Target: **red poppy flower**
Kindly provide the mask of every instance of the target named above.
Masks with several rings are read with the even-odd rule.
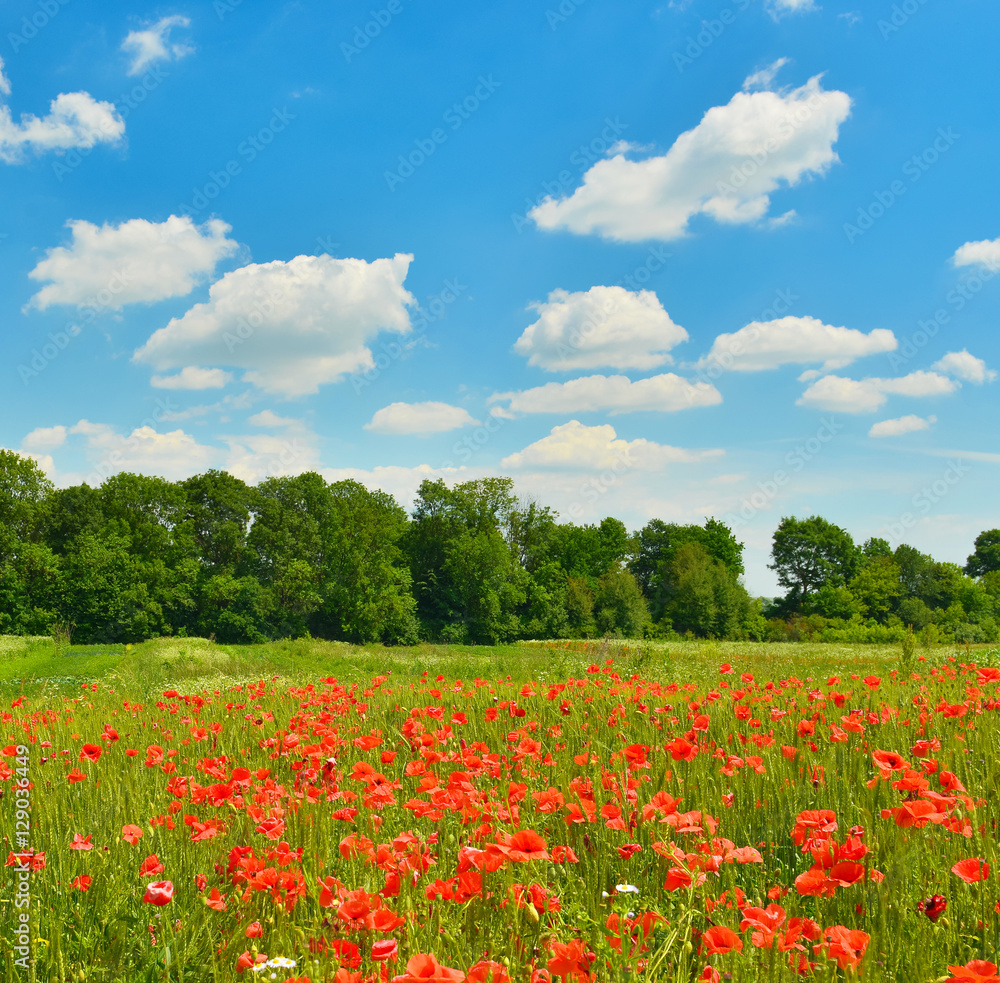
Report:
[[[958,862],[950,869],[954,874],[967,883],[973,883],[985,880],[989,877],[990,867],[988,863],[977,858],[970,858]]]
[[[87,743],[83,745],[77,759],[83,761],[97,762],[101,756],[102,752],[102,748],[97,745]]]
[[[159,906],[163,906],[169,903],[173,896],[174,887],[171,881],[160,881],[148,883],[145,895],[143,898],[143,902]]]
[[[152,854],[145,859],[140,869],[139,876],[142,877],[152,876],[161,873],[165,870],[165,866],[159,860],[157,854]]]
[[[85,837],[75,832],[73,840],[69,847],[71,850],[88,851],[93,849],[93,844],[90,842],[92,834],[87,834]]]
[[[227,910],[226,902],[220,895],[218,888],[213,888],[209,896],[203,899],[205,904],[214,910],[222,912]]]
[[[439,963],[433,954],[425,954],[421,953],[410,958],[407,963],[405,973],[392,978],[393,983],[420,983],[420,981],[434,981],[434,983],[463,983],[466,977],[463,971],[443,966]]]
[[[143,831],[139,826],[128,824],[122,828],[122,838],[132,845],[136,845],[143,836]]]
[[[525,829],[517,832],[504,843],[496,845],[510,860],[514,861],[551,860],[545,840],[533,830]]]
[[[75,889],[85,892],[90,888],[92,881],[91,875],[80,875],[73,880],[72,885]]]
[[[398,944],[395,939],[385,939],[376,941],[372,944],[371,955],[372,959],[378,962],[382,962],[396,959],[398,954]]]
[[[943,914],[947,907],[947,901],[943,895],[936,894],[928,898],[919,902],[916,909],[918,912],[926,915],[930,921],[935,922]]]
[[[863,956],[869,942],[870,938],[866,933],[856,930],[851,930],[840,924],[826,929],[824,935],[826,941],[814,947],[817,952],[824,950],[829,958],[836,959],[839,967],[843,969],[857,966]]]
[[[991,962],[977,959],[969,962],[963,966],[948,966],[952,974],[949,983],[956,983],[960,981],[964,983],[1000,983],[997,966]]]
[[[733,930],[724,926],[712,926],[703,934],[701,942],[701,951],[710,954],[726,954],[734,950],[740,952],[743,948],[743,942]]]
[[[469,983],[510,983],[510,978],[504,965],[493,960],[483,960],[473,965],[466,976]]]
[[[248,938],[263,938],[263,929],[261,924],[258,920],[248,925],[245,931],[245,936]]]
[[[563,977],[564,981],[578,980],[582,982],[590,979],[589,968],[590,963],[586,951],[586,944],[583,940],[575,939],[567,945],[556,941],[551,942],[552,956],[546,961],[546,967],[551,974]]]

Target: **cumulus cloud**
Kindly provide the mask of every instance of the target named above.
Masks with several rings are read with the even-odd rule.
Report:
[[[940,374],[921,370],[896,379],[870,378],[855,380],[834,375],[824,376],[811,385],[797,402],[798,405],[825,410],[833,410],[846,413],[858,413],[875,412],[885,404],[889,395],[900,395],[917,398],[952,394],[961,384]]]
[[[861,357],[895,350],[899,346],[891,330],[877,328],[868,334],[855,329],[830,326],[811,316],[787,316],[766,322],[752,322],[735,333],[719,335],[708,354],[696,364],[700,368],[715,366],[731,370],[748,372],[772,369],[788,363],[821,363],[824,372],[844,367]]]
[[[653,291],[632,292],[618,286],[595,286],[586,291],[570,293],[561,289],[551,291],[547,301],[529,305],[540,317],[525,330],[514,346],[515,352],[528,358],[529,365],[552,371],[606,368],[649,370],[672,360],[667,351],[688,338],[687,331],[674,323]]]
[[[170,34],[174,27],[190,27],[190,19],[182,14],[164,17],[140,30],[131,31],[121,44],[121,50],[130,55],[132,60],[128,72],[129,76],[143,74],[153,63],[179,59],[194,51],[194,47],[187,43],[170,41]]]
[[[4,72],[4,62],[0,57],[0,162],[15,163],[22,161],[29,150],[37,154],[53,151],[58,152],[74,149],[89,149],[99,143],[115,144],[121,140],[125,132],[125,123],[112,103],[96,100],[87,92],[60,93],[50,104],[48,116],[40,117],[30,114],[22,114],[20,122],[15,122],[4,98],[11,96],[11,85]]]
[[[151,425],[145,424],[126,433],[111,425],[96,423],[83,419],[67,429],[68,434],[82,436],[91,473],[84,479],[91,484],[98,484],[111,474],[125,471],[160,476],[169,480],[179,480],[219,464],[219,453],[217,448],[201,444],[192,436],[181,429],[160,433]]]
[[[224,388],[232,379],[232,374],[220,369],[208,369],[192,366],[187,366],[181,372],[171,376],[164,376],[154,375],[151,380],[152,386],[163,389],[188,390],[200,390],[216,388]]]
[[[969,241],[957,249],[952,259],[953,264],[957,267],[970,266],[976,266],[992,272],[1000,271],[1000,238],[992,240]]]
[[[756,223],[768,217],[771,193],[783,186],[794,186],[807,177],[822,174],[839,159],[832,148],[852,107],[850,97],[841,91],[823,89],[818,75],[799,88],[781,91],[737,92],[727,105],[710,108],[696,127],[680,135],[666,154],[634,162],[619,154],[596,163],[585,173],[582,185],[570,197],[545,200],[529,213],[541,229],[599,235],[620,241],[673,240],[686,235],[691,218],[702,214],[722,223],[737,224]],[[759,72],[750,79],[764,80]]]
[[[465,409],[440,402],[429,401],[418,403],[395,402],[377,411],[370,422],[364,425],[364,429],[381,434],[427,434],[444,432],[479,423]]]
[[[403,285],[413,255],[402,254],[369,262],[323,254],[249,265],[228,273],[210,287],[208,302],[198,304],[154,333],[132,358],[161,371],[196,365],[243,368],[243,379],[270,393],[291,397],[315,393],[321,385],[334,382],[348,373],[363,371],[375,366],[368,344],[380,330],[404,334],[412,330],[407,307],[416,302]]]
[[[214,271],[219,261],[237,252],[238,242],[225,237],[232,227],[217,218],[198,227],[190,217],[171,216],[160,224],[134,218],[118,225],[108,224],[99,227],[84,220],[70,220],[67,225],[71,232],[71,244],[50,249],[28,276],[46,285],[29,301],[31,305],[42,310],[53,304],[87,305],[118,309],[127,304],[142,302],[150,303],[187,294]]]
[[[22,442],[22,447],[27,450],[36,452],[57,449],[65,443],[67,436],[67,427],[60,425],[50,427],[37,428],[29,433]]]
[[[606,411],[613,415],[641,411],[673,412],[690,408],[720,404],[723,397],[713,385],[703,382],[692,383],[672,373],[668,373],[633,382],[624,376],[591,375],[563,383],[553,383],[519,392],[495,393],[489,399],[490,403],[508,403],[506,407],[497,406],[501,415],[536,413],[563,413]]]
[[[957,352],[949,352],[934,364],[932,368],[972,383],[980,385],[986,382],[993,382],[997,376],[997,371],[987,368],[985,361],[970,354],[967,349]]]
[[[615,430],[610,424],[588,427],[576,420],[572,420],[566,424],[554,427],[548,435],[524,449],[503,459],[501,463],[503,467],[518,468],[526,467],[597,470],[616,469],[634,469],[648,471],[660,471],[668,464],[694,462],[723,455],[723,450],[693,451],[656,443],[642,438],[630,441],[618,438]]]
[[[934,415],[924,418],[911,414],[900,418],[881,421],[872,426],[868,435],[873,438],[882,438],[899,436],[907,433],[930,429],[928,428],[938,420]]]
[[[262,430],[279,431],[270,433],[261,432],[238,435],[225,435],[220,438],[228,447],[224,469],[252,485],[269,477],[294,475],[319,469],[320,457],[316,434],[300,420],[278,416],[271,411],[265,410],[249,418],[250,424]]]
[[[380,490],[393,496],[400,505],[407,509],[415,500],[421,483],[426,480],[446,480],[449,484],[480,476],[462,467],[452,467],[436,468],[426,464],[413,467],[395,466],[377,466],[369,470],[349,467],[325,468],[319,472],[330,483],[348,480],[356,481],[369,489]]]

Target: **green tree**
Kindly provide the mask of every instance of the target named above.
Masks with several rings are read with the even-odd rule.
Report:
[[[855,575],[859,560],[859,552],[848,532],[817,515],[804,519],[783,517],[773,536],[771,569],[776,572],[779,583],[801,603],[826,584],[835,587],[844,586]]]
[[[744,621],[753,613],[753,605],[745,589],[731,570],[720,560],[712,556],[703,544],[692,540],[683,544],[677,551],[673,563],[671,596],[665,610],[665,617],[675,631],[713,638],[732,638],[740,635]]]
[[[743,544],[737,541],[729,527],[720,521],[710,518],[702,526],[669,524],[657,519],[652,520],[635,535],[633,542],[633,555],[629,565],[648,601],[653,620],[659,623],[677,588],[674,571],[677,553],[686,543],[695,542],[702,546],[709,556],[723,565],[734,580],[745,572],[742,558]]]
[[[354,642],[414,643],[418,640],[419,628],[416,618],[416,603],[411,593],[412,578],[400,545],[408,524],[408,516],[391,496],[381,491],[371,491],[354,481],[341,481],[329,487],[336,519],[333,529],[333,548],[328,550],[323,585],[325,595],[322,611],[331,628],[332,637]]]
[[[633,574],[620,563],[616,563],[598,579],[593,595],[594,616],[598,632],[602,634],[612,633],[628,638],[641,638],[650,622],[648,609],[640,588]]]
[[[965,569],[967,575],[978,578],[992,572],[1000,571],[1000,529],[992,529],[981,533],[975,540],[975,551],[968,557]]]
[[[510,478],[485,478],[448,487],[443,481],[424,481],[420,487],[411,522],[402,543],[411,571],[418,615],[425,633],[433,637],[489,641],[515,638],[521,629],[517,609],[526,604],[528,579],[519,557],[531,553],[533,539],[524,532],[536,519],[544,526],[541,516],[527,519],[519,510]]]
[[[859,571],[850,582],[850,590],[860,603],[864,616],[875,620],[881,624],[886,624],[890,615],[903,592],[903,588],[900,579],[900,567],[891,556],[877,554],[863,563]]]

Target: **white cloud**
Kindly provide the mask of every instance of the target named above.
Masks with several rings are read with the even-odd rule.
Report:
[[[67,427],[60,425],[46,428],[37,428],[24,437],[22,445],[25,449],[32,451],[39,451],[56,449],[65,443],[67,436]]]
[[[251,425],[260,427],[283,428],[298,427],[302,426],[302,421],[294,418],[280,416],[268,409],[262,411],[249,417],[248,421]]]
[[[381,434],[427,434],[444,432],[479,423],[465,409],[440,402],[429,401],[420,403],[395,402],[378,410],[370,422],[364,425],[364,429]]]
[[[247,390],[242,393],[225,395],[222,399],[212,404],[196,405],[183,410],[166,409],[159,414],[159,422],[178,422],[194,418],[204,417],[214,413],[225,414],[231,411],[245,411],[251,409],[254,401],[251,390]],[[221,416],[222,422],[229,422],[228,416]]]
[[[692,451],[660,444],[641,438],[631,441],[617,438],[616,430],[610,425],[587,427],[575,419],[565,424],[554,427],[548,436],[503,459],[501,463],[503,467],[518,468],[528,467],[597,470],[626,470],[660,471],[668,464],[694,462],[723,455],[723,450]]]
[[[665,155],[632,162],[620,154],[598,162],[585,173],[583,183],[570,197],[559,200],[548,198],[529,213],[540,227],[627,241],[650,239],[671,240],[685,236],[690,219],[702,213],[721,223],[755,223],[767,217],[771,193],[783,185],[794,186],[807,176],[821,175],[839,159],[833,149],[841,125],[850,113],[851,100],[846,93],[822,88],[817,75],[796,90],[737,92],[727,105],[710,108],[696,127],[680,135]]]
[[[775,20],[779,19],[783,14],[788,13],[806,12],[817,9],[813,0],[767,0],[766,5],[767,10]]]
[[[902,395],[912,397],[925,397],[951,394],[961,385],[940,374],[921,370],[896,379],[868,378],[858,381],[834,375],[824,376],[807,389],[796,404],[806,407],[850,413],[875,412],[884,405],[889,395]]]
[[[252,425],[282,430],[280,434],[255,433],[247,435],[226,436],[220,437],[228,446],[228,452],[224,469],[252,485],[268,477],[292,475],[319,469],[320,463],[316,435],[299,420],[280,417],[265,411],[249,419]]]
[[[624,376],[591,375],[563,383],[549,383],[543,386],[519,392],[496,393],[489,398],[490,403],[508,402],[508,406],[495,415],[509,416],[520,413],[569,413],[593,411],[608,411],[612,415],[640,411],[672,412],[690,408],[720,404],[723,397],[713,385],[703,382],[692,383],[672,373],[668,373],[633,382]]]
[[[672,360],[667,352],[676,345],[688,339],[687,331],[674,323],[653,291],[631,292],[619,286],[594,286],[587,291],[570,293],[561,289],[551,291],[547,301],[528,305],[539,313],[539,318],[525,330],[514,346],[514,352],[527,357],[529,364],[551,371],[589,369],[604,367],[646,370],[654,368]]]
[[[213,219],[198,227],[190,218],[171,215],[162,224],[134,218],[117,225],[106,224],[100,227],[84,220],[71,220],[67,224],[73,238],[69,245],[52,248],[28,275],[31,279],[46,283],[29,304],[43,310],[53,304],[87,305],[119,309],[126,304],[141,302],[149,303],[186,294],[213,272],[218,263],[238,250],[238,242],[225,237],[232,228],[220,219]]]
[[[934,364],[932,368],[972,383],[980,385],[986,382],[993,382],[997,376],[997,372],[987,368],[985,361],[970,354],[966,349],[959,352],[949,352]]]
[[[210,288],[208,302],[196,305],[151,336],[132,358],[159,371],[197,365],[226,366],[245,369],[242,379],[270,393],[291,397],[315,393],[321,385],[336,381],[347,373],[367,370],[375,366],[368,344],[380,330],[405,334],[412,329],[406,307],[416,302],[403,285],[413,255],[402,254],[370,262],[349,258],[339,259],[326,254],[318,256],[297,256],[291,260],[249,265],[226,274]]]
[[[50,151],[60,152],[72,149],[89,149],[99,143],[115,144],[121,140],[125,132],[125,123],[113,104],[109,102],[95,100],[88,92],[60,93],[50,104],[48,115],[40,118],[32,114],[22,114],[20,122],[15,122],[8,106],[0,102],[0,162],[15,163],[23,160],[26,151],[31,150],[38,154]],[[11,85],[4,72],[4,62],[0,56],[0,97],[11,96]]]
[[[765,90],[769,89],[778,73],[790,60],[786,57],[782,57],[766,67],[755,72],[746,78],[743,85],[743,91]]]
[[[161,433],[147,423],[126,434],[107,424],[96,424],[84,419],[68,429],[68,434],[82,436],[91,473],[82,479],[92,484],[99,483],[112,474],[125,471],[160,476],[170,480],[179,480],[219,464],[219,453],[217,448],[199,444],[195,438],[180,429]]]
[[[898,343],[889,329],[876,329],[868,334],[855,329],[830,326],[811,316],[787,316],[771,321],[750,323],[735,333],[718,335],[708,355],[697,363],[699,368],[715,366],[736,371],[752,372],[776,368],[787,363],[809,363],[822,362],[822,372],[844,367],[860,357],[896,350]]]
[[[1000,238],[993,240],[984,240],[967,242],[957,249],[952,260],[953,264],[957,267],[968,266],[977,266],[992,272],[1000,271]]]
[[[932,424],[936,423],[937,418],[933,415],[925,418],[914,415],[908,415],[900,418],[881,421],[873,425],[868,433],[871,438],[882,438],[899,436],[908,433],[929,429]]]
[[[370,470],[355,468],[324,468],[319,473],[330,483],[352,479],[372,490],[380,490],[392,495],[401,506],[408,509],[416,498],[420,484],[425,480],[445,480],[450,484],[480,476],[462,467],[436,468],[426,464],[413,467],[393,466],[377,466]]]
[[[186,366],[180,373],[170,376],[164,376],[154,375],[151,380],[152,387],[164,389],[199,390],[215,388],[224,388],[232,379],[232,374],[220,369],[206,369],[193,366]]]
[[[169,36],[174,27],[190,27],[190,19],[182,14],[165,17],[141,30],[131,31],[122,42],[121,49],[132,57],[128,75],[138,75],[144,73],[154,62],[176,60],[196,50],[190,44],[171,42]]]

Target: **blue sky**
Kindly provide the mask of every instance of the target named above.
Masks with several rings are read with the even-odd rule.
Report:
[[[766,559],[780,517],[818,513],[863,539],[877,535],[962,563],[979,531],[996,526],[998,340],[1000,248],[996,169],[1000,139],[990,100],[1000,11],[988,0],[852,3],[748,0],[651,3],[580,0],[483,8],[448,1],[263,5],[225,0],[161,6],[41,0],[7,3],[0,45],[0,445],[34,455],[58,485],[97,481],[121,469],[181,478],[214,466],[253,480],[310,469],[384,488],[408,506],[421,479],[512,475],[519,490],[581,523],[615,514],[635,529],[654,516],[683,523],[722,517],[746,544],[747,586],[757,594],[777,591]]]

